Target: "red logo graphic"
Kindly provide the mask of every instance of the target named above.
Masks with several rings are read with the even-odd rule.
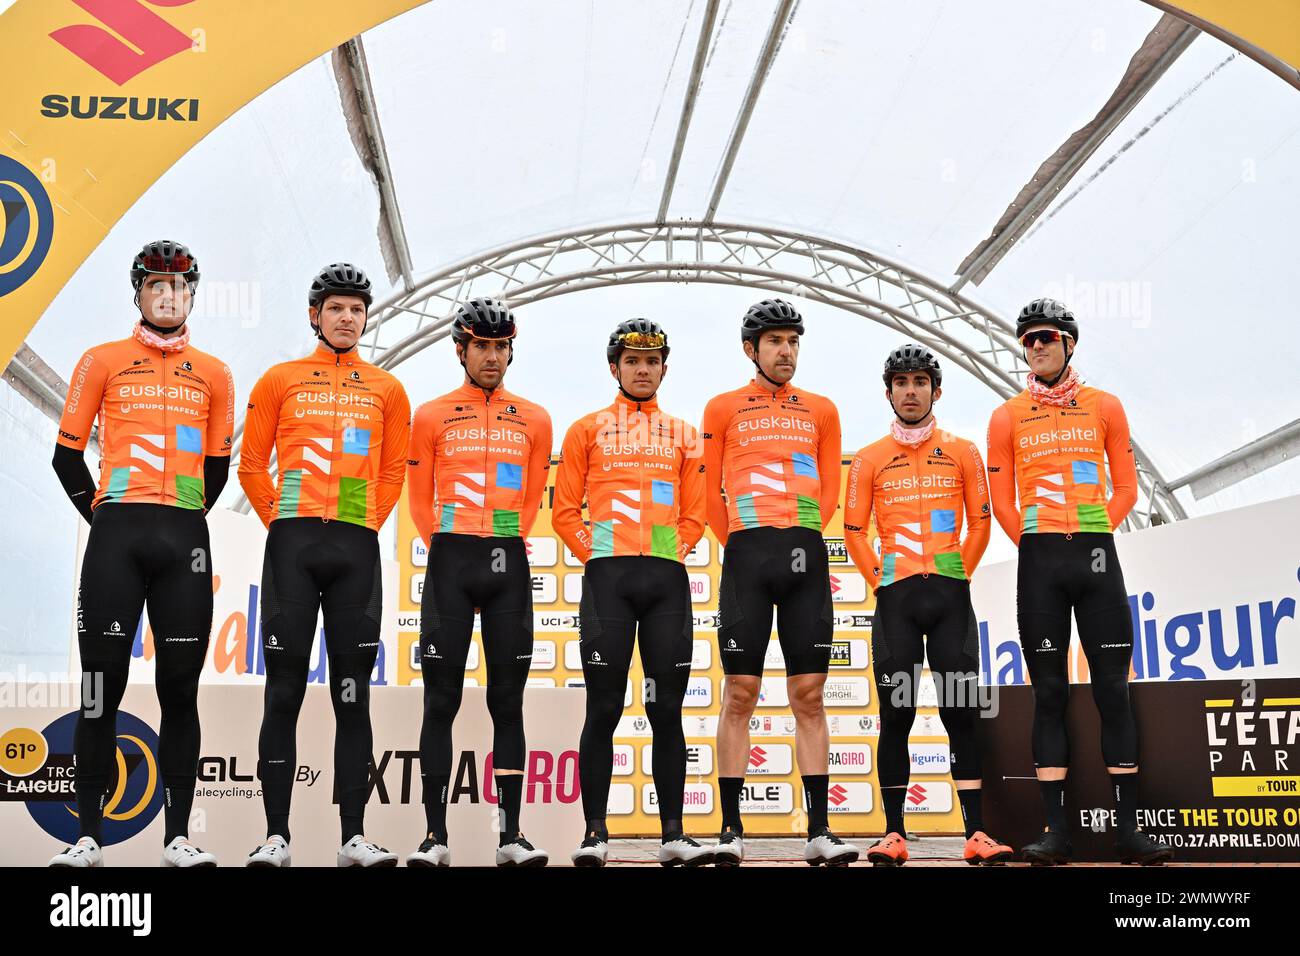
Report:
[[[837,784],[828,789],[828,801],[835,806],[841,806],[848,798],[848,792],[841,784]]]
[[[907,792],[908,800],[912,805],[919,805],[923,803],[927,796],[927,792],[924,786],[920,784],[914,784],[908,788]]]
[[[49,36],[119,86],[166,59],[191,48],[192,38],[146,7],[140,0],[72,0],[76,4],[110,29],[89,25],[75,25],[58,29]],[[153,6],[176,7],[188,4],[194,0],[148,0]]]
[[[749,757],[749,766],[756,769],[762,767],[768,762],[766,751],[760,746],[752,746]]]
[[[830,583],[832,594],[838,593],[841,589],[841,585],[839,579],[834,575],[830,575]]]

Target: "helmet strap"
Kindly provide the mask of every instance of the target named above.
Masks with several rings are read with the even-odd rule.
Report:
[[[1061,369],[1055,377],[1049,381],[1043,381],[1042,384],[1049,388],[1056,386],[1061,380],[1067,372],[1072,358],[1073,350],[1066,350],[1064,362]]]
[[[760,376],[779,390],[783,383],[778,382],[771,378],[764,370],[758,360],[758,339],[750,339],[755,354],[751,360]]]

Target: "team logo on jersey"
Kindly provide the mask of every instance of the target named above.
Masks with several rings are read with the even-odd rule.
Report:
[[[990,510],[990,507],[988,503],[984,503],[981,507],[981,513],[988,514]]]
[[[507,405],[505,410],[507,414],[517,414],[517,410],[515,406],[511,404]]]
[[[932,452],[933,457],[943,457],[943,453],[941,448],[936,446]]]
[[[192,364],[188,361],[184,361],[181,366],[181,369],[185,371],[192,371]]]
[[[353,370],[349,376],[351,380],[359,382],[362,380],[358,372]]]

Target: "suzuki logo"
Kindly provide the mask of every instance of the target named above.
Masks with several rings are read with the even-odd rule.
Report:
[[[848,798],[848,791],[839,783],[828,789],[828,801],[835,806],[841,806]]]
[[[927,796],[927,792],[924,786],[920,784],[915,784],[907,789],[907,799],[913,806],[923,804]]]
[[[146,7],[141,0],[72,0],[75,4],[100,21],[105,27],[79,24],[54,30],[50,37],[104,76],[120,86],[152,67],[192,47],[192,38]],[[153,7],[175,7],[187,5],[194,0],[148,0]]]
[[[748,765],[756,769],[761,767],[767,763],[767,758],[766,751],[760,746],[755,746],[751,748]]]

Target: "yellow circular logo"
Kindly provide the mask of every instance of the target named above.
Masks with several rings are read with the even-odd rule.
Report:
[[[26,777],[36,772],[44,766],[48,753],[48,745],[46,739],[40,732],[30,728],[12,728],[0,737],[0,771],[14,777]]]

